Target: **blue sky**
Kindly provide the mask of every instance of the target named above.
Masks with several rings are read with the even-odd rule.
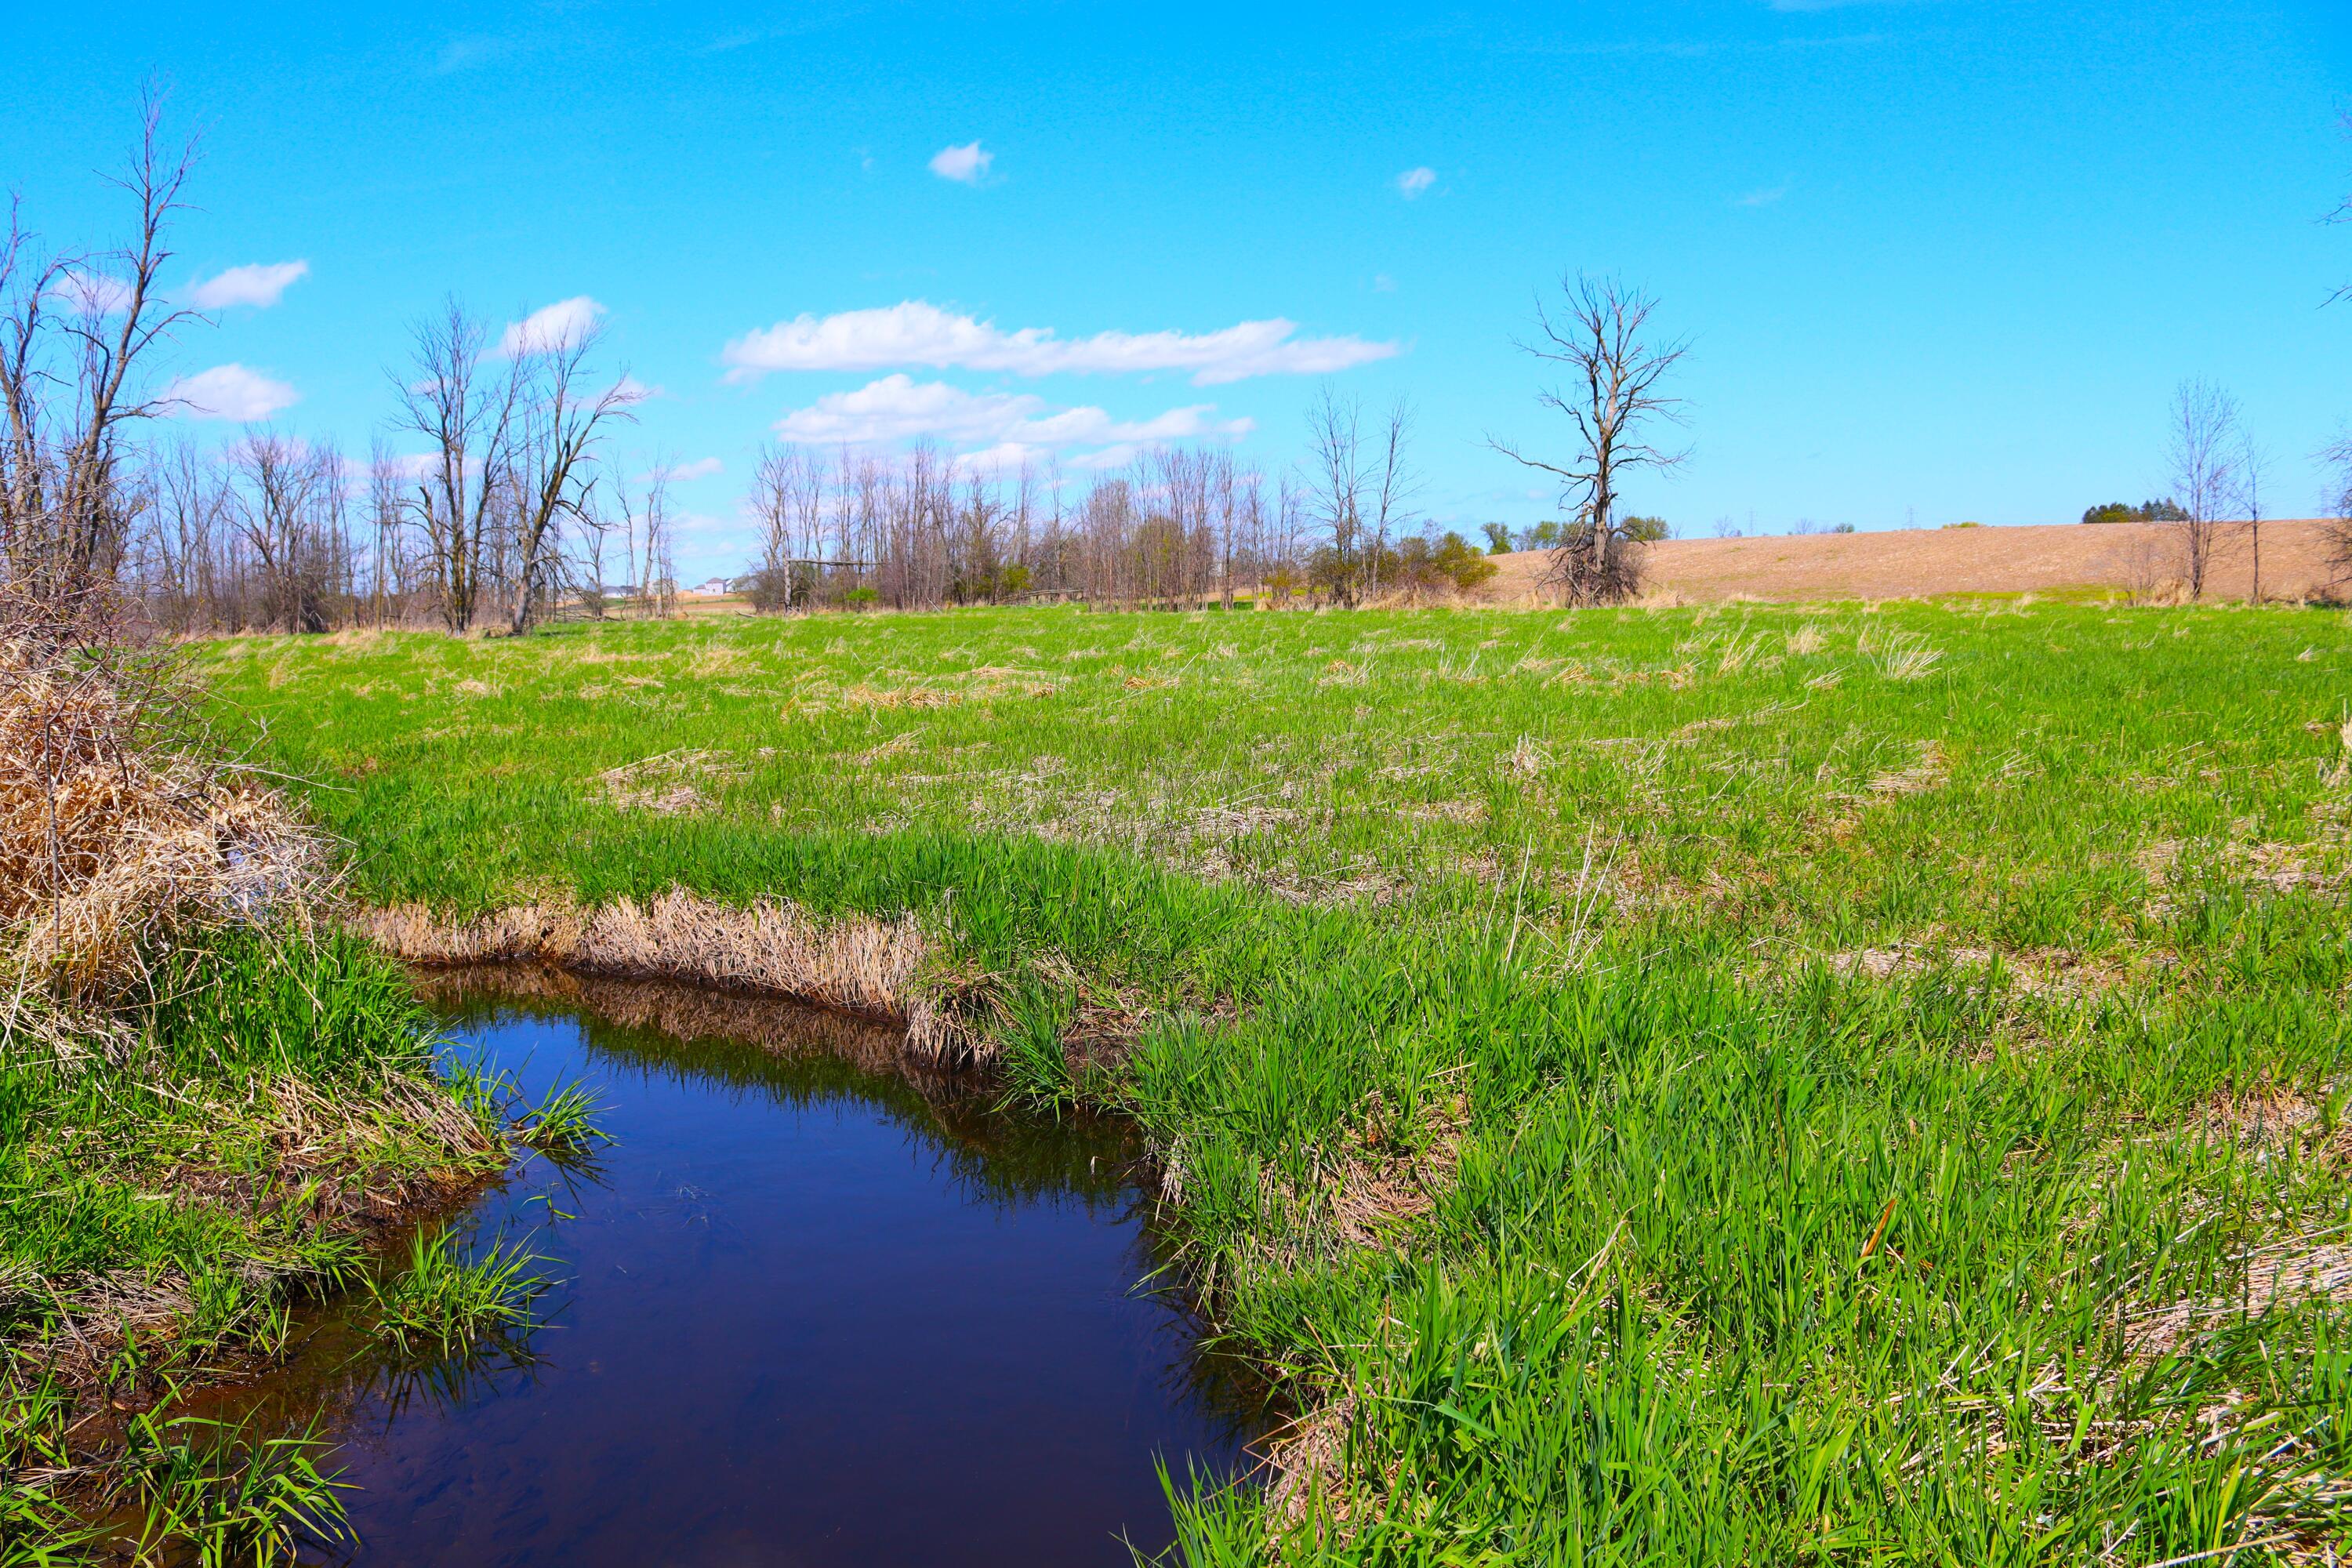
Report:
[[[37,227],[60,241],[103,233],[113,209],[90,173],[127,140],[139,80],[160,72],[208,144],[177,272],[219,282],[217,321],[183,334],[173,367],[238,407],[364,450],[413,319],[452,290],[499,325],[566,300],[593,300],[614,363],[659,390],[622,440],[634,468],[664,450],[680,466],[688,573],[737,563],[736,502],[761,439],[931,430],[961,451],[1025,444],[1078,470],[1155,433],[1226,433],[1260,463],[1287,460],[1319,376],[1374,405],[1413,399],[1426,512],[1446,522],[1544,516],[1549,493],[1482,445],[1489,432],[1540,449],[1557,435],[1533,400],[1540,372],[1513,349],[1535,293],[1569,268],[1619,273],[1657,293],[1668,328],[1688,334],[1689,465],[1631,497],[1682,529],[2052,521],[2161,489],[2164,405],[2183,376],[2208,375],[2235,391],[2275,459],[2277,510],[2310,510],[2322,482],[2311,455],[2352,415],[2352,306],[2321,307],[2352,275],[2352,228],[2320,221],[2352,190],[2352,8],[2337,4],[2032,4],[2019,0],[1697,0],[1504,9],[854,5],[693,9],[578,3],[434,7],[256,6],[30,10],[0,114],[0,168]]]

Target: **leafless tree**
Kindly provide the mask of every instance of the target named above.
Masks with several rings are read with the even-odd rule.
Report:
[[[814,464],[799,447],[773,445],[762,447],[754,468],[748,504],[761,534],[761,557],[752,574],[751,601],[755,610],[765,612],[791,608],[793,602],[793,563],[795,524],[800,515],[803,488],[812,488]]]
[[[2341,596],[2352,581],[2352,431],[2347,431],[2316,455],[2328,474],[2323,506],[2328,519],[2326,528],[2326,552],[2330,564],[2330,595]]]
[[[520,503],[514,523],[515,581],[509,631],[520,636],[544,605],[557,557],[555,531],[563,519],[584,517],[592,457],[609,423],[628,418],[638,397],[625,374],[600,391],[591,387],[584,364],[602,337],[599,330],[590,326],[548,341],[518,344],[516,382],[521,386],[520,430],[511,448]]]
[[[603,620],[607,615],[606,561],[614,518],[612,508],[594,487],[584,489],[575,517],[576,556],[571,573],[582,609],[593,619]]]
[[[2168,457],[2172,492],[2188,518],[2178,524],[2182,575],[2192,600],[2201,599],[2221,541],[2221,529],[2239,489],[2243,439],[2238,403],[2220,386],[2200,378],[2186,381],[2177,389],[2171,411]]]
[[[196,141],[169,144],[163,132],[163,94],[152,87],[142,94],[140,140],[124,170],[110,181],[131,198],[136,213],[133,235],[117,249],[99,254],[40,253],[12,200],[7,235],[0,242],[0,403],[6,414],[5,447],[0,447],[0,546],[10,578],[38,598],[61,601],[82,595],[112,578],[129,527],[118,468],[126,426],[165,410],[165,399],[147,395],[139,372],[150,355],[191,312],[173,308],[160,296],[158,279],[172,256],[168,232],[198,156]]]
[[[1309,447],[1308,499],[1326,532],[1331,555],[1331,584],[1334,596],[1344,605],[1357,603],[1363,541],[1362,509],[1366,483],[1363,470],[1360,403],[1352,397],[1342,399],[1331,384],[1326,382],[1307,414]]]
[[[2264,503],[2263,491],[2271,464],[2270,452],[2242,429],[2236,461],[2240,508],[2244,511],[2251,559],[2250,603],[2259,605],[2263,600],[2261,574],[2261,532]]]
[[[411,366],[392,375],[398,402],[397,426],[427,441],[429,467],[411,500],[445,623],[452,632],[468,631],[482,607],[494,508],[514,481],[525,371],[522,355],[493,367],[483,360],[487,328],[451,296],[437,313],[414,324]]]
[[[372,444],[368,475],[369,532],[372,557],[369,615],[374,625],[387,625],[404,615],[407,585],[403,468],[380,437]]]
[[[1409,448],[1414,413],[1409,400],[1400,397],[1391,407],[1378,437],[1369,485],[1371,535],[1370,555],[1373,592],[1378,593],[1381,563],[1390,553],[1392,535],[1401,535],[1415,517],[1412,503],[1422,489],[1422,479],[1410,464]]]
[[[238,481],[233,505],[238,533],[258,568],[261,625],[291,632],[318,632],[329,625],[329,600],[337,588],[341,566],[341,534],[342,483],[339,458],[331,447],[312,447],[292,437],[265,429],[248,429],[231,455],[232,468]]]
[[[1516,344],[1537,359],[1568,367],[1569,384],[1539,392],[1539,404],[1568,417],[1575,437],[1574,451],[1559,462],[1530,457],[1519,445],[1489,437],[1489,446],[1519,464],[1551,474],[1559,481],[1561,504],[1571,511],[1570,524],[1554,553],[1554,574],[1572,604],[1624,599],[1638,588],[1639,546],[1624,536],[1617,510],[1624,477],[1637,469],[1665,470],[1678,467],[1689,454],[1659,446],[1650,433],[1658,424],[1683,425],[1682,400],[1664,395],[1661,384],[1688,352],[1688,339],[1658,339],[1650,325],[1656,300],[1613,279],[1598,279],[1580,274],[1561,279],[1562,305],[1554,310],[1537,300],[1538,338]]]
[[[674,520],[668,491],[671,463],[658,458],[647,479],[640,523],[643,555],[643,574],[637,584],[637,597],[641,612],[664,619],[671,618],[677,612],[677,586],[672,552]]]

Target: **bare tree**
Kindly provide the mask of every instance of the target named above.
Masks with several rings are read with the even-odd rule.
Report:
[[[232,467],[240,483],[233,507],[237,529],[259,572],[261,625],[295,633],[325,630],[329,616],[327,602],[337,571],[341,479],[339,459],[331,448],[313,449],[295,437],[265,429],[248,428],[232,454]]]
[[[601,500],[593,485],[583,488],[574,517],[577,526],[574,531],[578,545],[574,579],[581,605],[592,619],[605,619],[608,605],[605,590],[606,557],[614,520],[607,504]]]
[[[2250,602],[2256,605],[2263,603],[2261,574],[2261,531],[2263,511],[2263,490],[2271,465],[2270,452],[2242,430],[2237,463],[2239,480],[2239,500],[2246,516],[2246,528],[2251,557]]]
[[[1356,603],[1362,547],[1362,506],[1365,485],[1362,465],[1360,404],[1355,398],[1341,399],[1331,384],[1325,383],[1307,412],[1310,501],[1326,531],[1330,553],[1330,586],[1336,599],[1348,605]]]
[[[2323,505],[2328,518],[2325,531],[2330,571],[2330,595],[2338,596],[2352,581],[2352,432],[2346,432],[2316,455],[2328,472]]]
[[[584,387],[584,362],[602,338],[600,330],[591,325],[550,340],[517,345],[518,378],[525,387],[519,438],[514,443],[514,468],[520,494],[515,532],[516,584],[509,631],[517,636],[526,630],[549,588],[550,569],[557,558],[554,532],[562,519],[584,517],[592,454],[610,421],[629,418],[637,396],[625,374],[600,392]]]
[[[518,355],[500,371],[484,371],[485,326],[452,296],[437,314],[419,321],[413,327],[413,360],[407,372],[391,374],[398,400],[398,427],[424,437],[430,445],[429,469],[417,485],[413,504],[446,626],[459,634],[470,629],[481,606],[493,508],[512,481],[525,365]]]
[[[762,447],[755,464],[748,504],[760,531],[761,557],[752,575],[751,602],[756,611],[766,612],[791,608],[793,602],[792,566],[794,526],[799,517],[805,470],[814,467],[799,448],[772,444]]]
[[[1378,593],[1381,563],[1389,555],[1392,531],[1401,534],[1414,517],[1411,503],[1422,489],[1422,479],[1410,465],[1408,451],[1414,412],[1409,401],[1400,396],[1391,407],[1378,439],[1370,487],[1371,542],[1370,553],[1373,592]]]
[[[1572,377],[1566,390],[1548,387],[1538,394],[1539,404],[1568,417],[1574,432],[1576,450],[1559,463],[1530,457],[1517,445],[1489,437],[1489,447],[1524,466],[1550,473],[1559,481],[1561,504],[1571,510],[1570,525],[1554,552],[1554,574],[1572,603],[1597,603],[1626,598],[1638,588],[1639,545],[1625,537],[1617,511],[1623,478],[1637,469],[1673,469],[1687,458],[1687,450],[1667,450],[1648,434],[1657,423],[1684,424],[1681,400],[1663,394],[1660,384],[1688,352],[1688,339],[1655,339],[1649,325],[1656,300],[1613,279],[1597,279],[1580,274],[1561,279],[1562,306],[1556,311],[1537,301],[1538,339],[1516,343],[1538,360],[1567,366]]]
[[[2201,599],[2221,539],[2221,528],[2238,492],[2243,442],[2239,406],[2234,398],[2216,384],[2200,378],[2183,382],[2176,393],[2171,412],[2168,454],[2170,480],[2177,500],[2188,516],[2178,524],[2182,573],[2192,600]]]
[[[165,399],[143,395],[138,368],[174,327],[192,316],[162,301],[157,281],[170,258],[169,229],[197,158],[196,141],[168,146],[163,131],[163,94],[151,86],[142,95],[141,137],[125,171],[110,182],[131,196],[137,211],[133,235],[123,246],[101,255],[37,254],[12,200],[8,234],[0,243],[0,402],[6,415],[5,446],[0,449],[0,545],[11,579],[40,598],[63,600],[85,594],[112,577],[125,542],[128,527],[116,472],[125,425],[165,411]]]
[[[677,585],[670,547],[674,521],[668,494],[671,463],[658,456],[646,482],[642,511],[643,574],[636,589],[641,611],[665,620],[675,616],[677,606]]]

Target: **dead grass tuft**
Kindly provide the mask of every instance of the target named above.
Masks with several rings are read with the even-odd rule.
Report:
[[[681,749],[647,757],[606,771],[597,775],[604,795],[616,809],[646,811],[657,815],[677,815],[709,810],[715,803],[707,792],[748,776],[745,768],[719,753],[698,749]]]
[[[1867,787],[1872,795],[1889,797],[1918,794],[1937,788],[1944,782],[1948,771],[1937,742],[1927,741],[1919,743],[1917,756],[1908,767],[1883,772],[1873,777]]]
[[[320,846],[272,793],[247,775],[194,762],[170,745],[181,702],[166,674],[96,649],[52,640],[0,609],[0,947],[21,980],[47,984],[71,1000],[100,1001],[124,993],[143,974],[144,957],[171,934],[256,917],[264,907],[301,900],[318,870]]]
[[[2352,1243],[2305,1236],[2258,1248],[2244,1257],[2245,1271],[2241,1288],[2231,1298],[2179,1301],[2135,1315],[2125,1330],[2126,1348],[2133,1354],[2150,1357],[2180,1352],[2223,1327],[2307,1303],[2352,1303]]]

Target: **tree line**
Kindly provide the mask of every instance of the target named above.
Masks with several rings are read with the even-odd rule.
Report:
[[[204,321],[160,287],[198,147],[163,137],[161,99],[148,96],[138,146],[116,183],[132,200],[131,238],[110,251],[48,251],[12,216],[0,259],[0,395],[8,421],[0,458],[0,549],[10,581],[51,596],[119,590],[164,629],[184,633],[416,624],[520,633],[553,616],[674,612],[677,516],[662,461],[633,477],[614,447],[643,395],[591,321],[521,321],[500,331],[452,299],[412,327],[406,358],[387,373],[391,416],[365,456],[263,424],[209,448],[158,422],[187,403],[148,374],[178,331]],[[1251,463],[1223,445],[1165,444],[1072,475],[1049,458],[984,468],[920,441],[899,451],[772,445],[760,452],[742,507],[759,539],[746,584],[763,611],[879,604],[908,608],[1043,597],[1122,606],[1358,605],[1467,591],[1490,576],[1509,531],[1488,524],[1484,549],[1422,515],[1410,403],[1375,410],[1326,384],[1306,412],[1307,449],[1289,465]],[[1683,416],[1663,384],[1687,348],[1651,331],[1654,299],[1612,281],[1570,276],[1524,349],[1566,374],[1539,401],[1566,420],[1569,439],[1541,455],[1490,437],[1493,447],[1557,482],[1561,514],[1517,541],[1549,554],[1551,584],[1573,603],[1622,599],[1638,589],[1641,549],[1663,526],[1622,508],[1625,478],[1683,460],[1654,437]]]

